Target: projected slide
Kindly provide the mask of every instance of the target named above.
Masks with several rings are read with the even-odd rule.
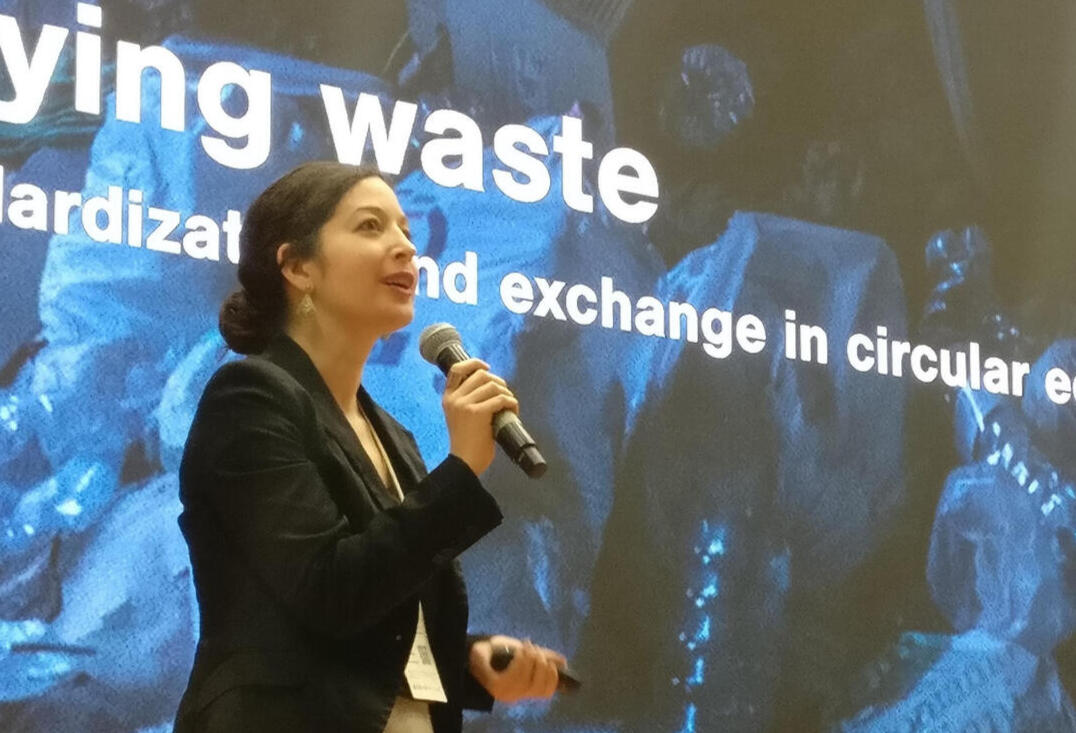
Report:
[[[418,354],[418,334],[430,323],[454,323],[468,349],[508,379],[550,468],[537,483],[500,457],[483,479],[500,501],[506,521],[463,555],[472,630],[512,634],[564,652],[585,682],[577,694],[466,716],[464,730],[497,733],[1076,731],[1076,287],[1076,9],[1066,2],[939,0],[730,0],[250,0],[0,0],[0,731],[170,732],[199,638],[198,607],[178,518],[178,463],[202,388],[216,369],[233,359],[216,328],[219,305],[234,286],[245,208],[271,181],[309,159],[375,164],[392,183],[410,222],[421,274],[413,324],[377,344],[363,376],[367,391],[414,434],[429,466],[449,451],[440,404],[445,379]]]

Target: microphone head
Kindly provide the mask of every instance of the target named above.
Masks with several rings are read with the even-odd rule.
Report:
[[[438,357],[445,348],[454,343],[461,343],[461,339],[457,330],[450,323],[436,323],[425,328],[420,335],[419,344],[420,353],[425,360],[436,365]]]

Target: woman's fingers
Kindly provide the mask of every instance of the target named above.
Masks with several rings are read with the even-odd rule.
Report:
[[[462,387],[457,393],[456,398],[468,404],[476,406],[500,395],[508,396],[514,398],[512,392],[505,386],[499,383],[490,381],[474,388],[465,394],[460,394],[466,386]]]
[[[557,669],[553,661],[546,657],[541,650],[530,642],[525,642],[516,653],[517,657],[513,661],[513,666],[518,663],[517,674],[513,677],[511,694],[514,699],[541,698],[548,698],[555,692],[557,684]]]
[[[482,370],[489,371],[489,365],[485,362],[476,358],[472,358],[454,364],[449,370],[446,376],[446,390],[455,390],[467,380],[474,373]]]
[[[455,395],[461,397],[466,396],[483,387],[488,384],[501,387],[501,389],[508,390],[507,384],[504,379],[488,371],[488,368],[480,368],[468,373],[467,375],[455,390]]]
[[[513,702],[525,697],[533,675],[536,661],[533,655],[527,650],[525,644],[514,648],[514,654],[511,662],[505,670],[500,674],[499,685],[499,698],[507,702]]]
[[[530,642],[527,643],[535,657],[535,663],[530,686],[526,696],[538,698],[547,698],[555,692],[557,684],[557,668],[551,659],[547,658],[541,650]]]
[[[546,699],[555,694],[558,683],[558,669],[564,658],[560,654],[538,646],[530,642],[503,636],[494,636],[488,641],[476,643],[472,649],[472,669],[477,678],[498,701],[511,703],[526,699]],[[508,646],[513,652],[513,659],[506,669],[498,672],[489,665],[492,649]]]
[[[458,404],[465,405],[478,412],[493,414],[503,409],[507,409],[518,412],[518,401],[502,379],[485,371],[478,371],[471,374],[459,388],[451,395],[451,399]]]
[[[518,414],[519,410],[519,404],[514,396],[501,394],[500,394],[473,406],[476,412],[489,415],[491,422],[493,415],[503,410],[509,410]]]
[[[542,661],[531,642],[525,641],[525,652],[531,661],[530,672],[529,677],[527,681],[525,694],[535,689],[540,684],[542,675]]]
[[[543,647],[538,647],[541,652],[554,663],[554,667],[562,667],[567,666],[567,658],[563,655],[551,649]]]

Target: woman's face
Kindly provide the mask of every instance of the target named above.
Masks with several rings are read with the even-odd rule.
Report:
[[[408,222],[392,189],[380,178],[372,177],[358,182],[341,200],[320,233],[320,244],[312,274],[314,289],[313,297],[318,313],[339,322],[349,332],[385,335],[407,325],[413,318],[417,271],[414,257],[416,250],[411,242]]]

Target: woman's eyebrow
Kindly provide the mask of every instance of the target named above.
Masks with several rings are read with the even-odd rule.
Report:
[[[353,215],[360,212],[367,211],[375,213],[383,217],[385,212],[379,207],[374,205],[361,205],[354,208],[352,212]]]
[[[364,211],[372,212],[387,218],[387,211],[376,205],[359,205],[352,210],[352,214]],[[399,221],[406,222],[409,220],[406,214],[401,214]]]

